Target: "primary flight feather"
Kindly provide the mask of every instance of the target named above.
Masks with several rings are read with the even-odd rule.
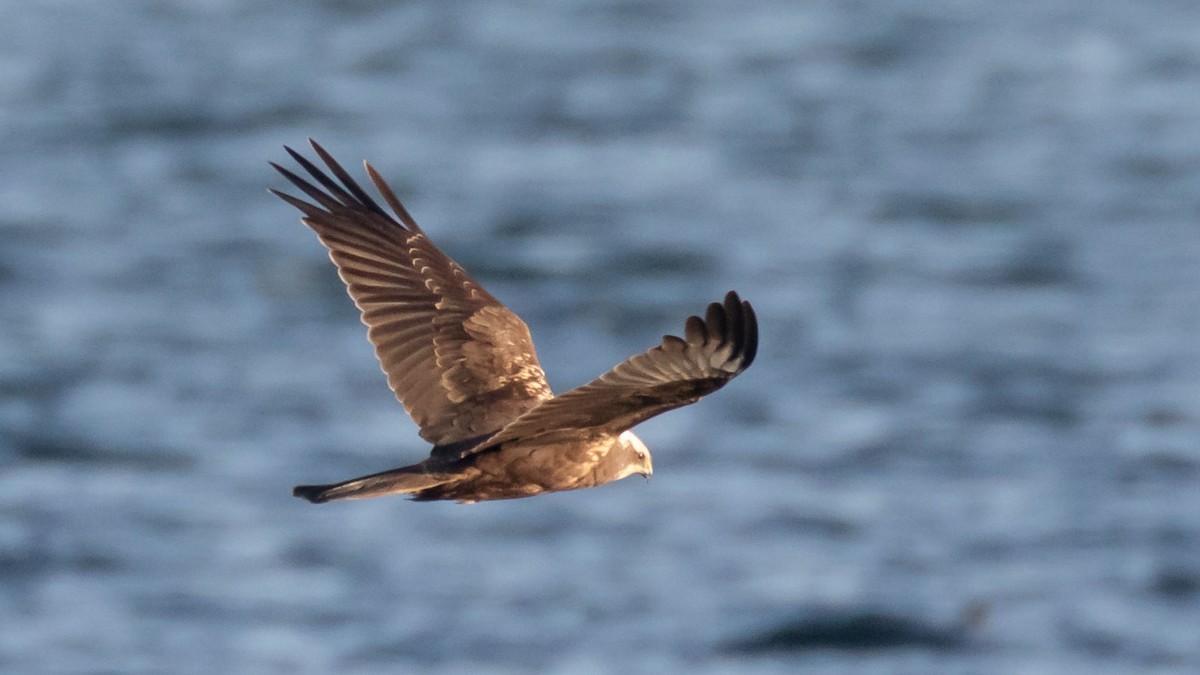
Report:
[[[462,502],[517,498],[608,483],[633,474],[651,474],[651,452],[629,428],[653,416],[695,402],[747,369],[756,355],[758,335],[754,309],[733,292],[708,307],[704,317],[688,317],[682,338],[668,335],[660,345],[625,361],[592,382],[555,397],[548,385],[526,324],[433,244],[373,167],[364,162],[368,176],[394,214],[390,216],[315,140],[309,142],[329,173],[290,148],[284,148],[310,178],[305,178],[277,164],[270,164],[312,201],[270,190],[303,213],[302,221],[319,235],[359,311],[389,385],[420,429],[420,436],[434,445],[429,458],[420,463],[333,484],[297,486],[292,493],[315,503],[403,493],[417,500],[453,499]]]

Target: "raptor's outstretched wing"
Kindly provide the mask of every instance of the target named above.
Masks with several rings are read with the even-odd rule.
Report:
[[[482,288],[464,269],[434,246],[374,168],[364,162],[369,177],[396,217],[385,212],[319,144],[309,141],[335,179],[290,148],[284,148],[318,185],[272,162],[272,166],[308,196],[314,204],[277,191],[272,192],[304,213],[302,221],[319,235],[369,330],[368,335],[392,389],[421,430],[421,436],[436,445],[450,445],[493,433],[552,395],[539,364],[526,323]]]
[[[465,455],[512,440],[560,435],[567,430],[585,430],[615,435],[658,414],[689,404],[718,389],[747,368],[754,360],[758,342],[757,321],[752,307],[731,290],[722,302],[709,304],[704,319],[694,315],[687,319],[683,338],[667,335],[660,345],[627,360],[591,382],[540,404],[506,426],[496,435],[461,454]]]

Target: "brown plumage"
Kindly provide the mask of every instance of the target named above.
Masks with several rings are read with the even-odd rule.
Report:
[[[691,316],[685,324],[684,337],[665,336],[662,344],[627,360],[592,382],[555,397],[548,386],[526,324],[479,285],[464,269],[434,246],[374,168],[364,162],[368,176],[396,216],[386,213],[320,145],[309,141],[334,178],[290,148],[284,148],[316,184],[272,162],[272,166],[311,199],[311,203],[272,189],[273,193],[302,211],[302,221],[318,234],[359,310],[389,385],[433,447],[429,458],[421,463],[333,484],[297,486],[292,493],[315,503],[405,493],[417,500],[453,499],[464,502],[514,498],[599,485],[637,473],[649,475],[653,469],[648,448],[628,429],[655,415],[694,402],[722,386],[750,365],[757,349],[757,325],[752,307],[730,291],[721,303],[710,303],[704,317]]]

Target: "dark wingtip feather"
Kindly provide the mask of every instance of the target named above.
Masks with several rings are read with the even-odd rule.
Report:
[[[720,336],[724,338],[728,335],[728,329],[730,321],[733,317],[728,314],[725,307],[718,303],[714,302],[709,304],[705,316],[705,322],[709,336]]]
[[[318,207],[309,203],[277,190],[268,187],[268,191],[299,210],[304,214],[306,218],[316,218],[326,213]]]
[[[755,359],[758,347],[758,328],[756,314],[751,305],[748,301],[741,301],[741,307],[743,316],[745,343],[743,350],[744,356],[743,369],[749,367]]]
[[[307,181],[288,169],[272,162],[272,166],[291,183],[324,208],[330,211],[342,205],[335,198],[323,192]],[[317,171],[315,175],[323,185],[329,180],[322,175],[312,165],[302,158],[293,154],[301,165],[305,167],[310,173]]]
[[[314,150],[334,175],[360,204],[375,212],[384,213],[378,205],[340,164],[334,159],[332,155],[328,152],[314,140],[310,138],[309,141]]]
[[[309,175],[328,191],[327,200],[335,200],[334,205],[352,206],[356,203],[354,197],[339,185],[322,170],[313,163],[297,152],[285,146],[288,153]],[[322,150],[318,154],[324,159],[329,155],[321,155]],[[334,169],[336,162],[329,168]],[[326,160],[327,165],[330,160]]]
[[[317,504],[325,503],[329,501],[328,492],[329,485],[302,485],[293,487],[292,496],[302,498],[312,503]]]
[[[288,155],[318,184],[319,188],[308,180],[274,162],[268,163],[289,181],[330,213],[337,213],[339,209],[366,210],[393,220],[379,205],[324,147],[310,137],[307,141],[328,169],[328,173],[288,145],[283,146]],[[369,177],[399,219],[401,225],[414,233],[423,232],[389,186],[369,163],[364,162]],[[277,191],[273,192],[293,205],[299,206]],[[313,213],[303,209],[312,218]]]
[[[403,224],[415,233],[423,234],[421,229],[388,184],[369,162],[364,161],[364,167],[369,177],[377,189]]]
[[[752,364],[756,355],[758,344],[757,320],[753,309],[749,302],[741,300],[737,292],[731,290],[725,295],[723,303],[723,314],[725,319],[724,332],[725,339],[733,343],[733,353],[739,357],[738,372],[742,372]]]
[[[694,315],[688,317],[685,323],[685,328],[684,335],[687,342],[692,344],[701,345],[707,341],[708,337],[708,332],[703,320],[699,317]]]
[[[757,319],[749,302],[741,300],[736,291],[729,291],[725,296],[722,303],[712,303],[707,307],[704,318],[697,316],[689,316],[685,325],[684,336],[687,344],[700,346],[714,340],[730,347],[729,363],[736,368],[735,374],[740,373],[750,366],[756,355],[758,344]]]

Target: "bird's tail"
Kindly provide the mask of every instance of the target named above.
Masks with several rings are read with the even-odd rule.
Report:
[[[363,499],[392,494],[414,493],[449,482],[455,477],[451,474],[426,472],[421,463],[357,478],[334,484],[296,486],[293,490],[293,496],[302,498],[314,503],[323,503],[331,501],[347,499]]]

